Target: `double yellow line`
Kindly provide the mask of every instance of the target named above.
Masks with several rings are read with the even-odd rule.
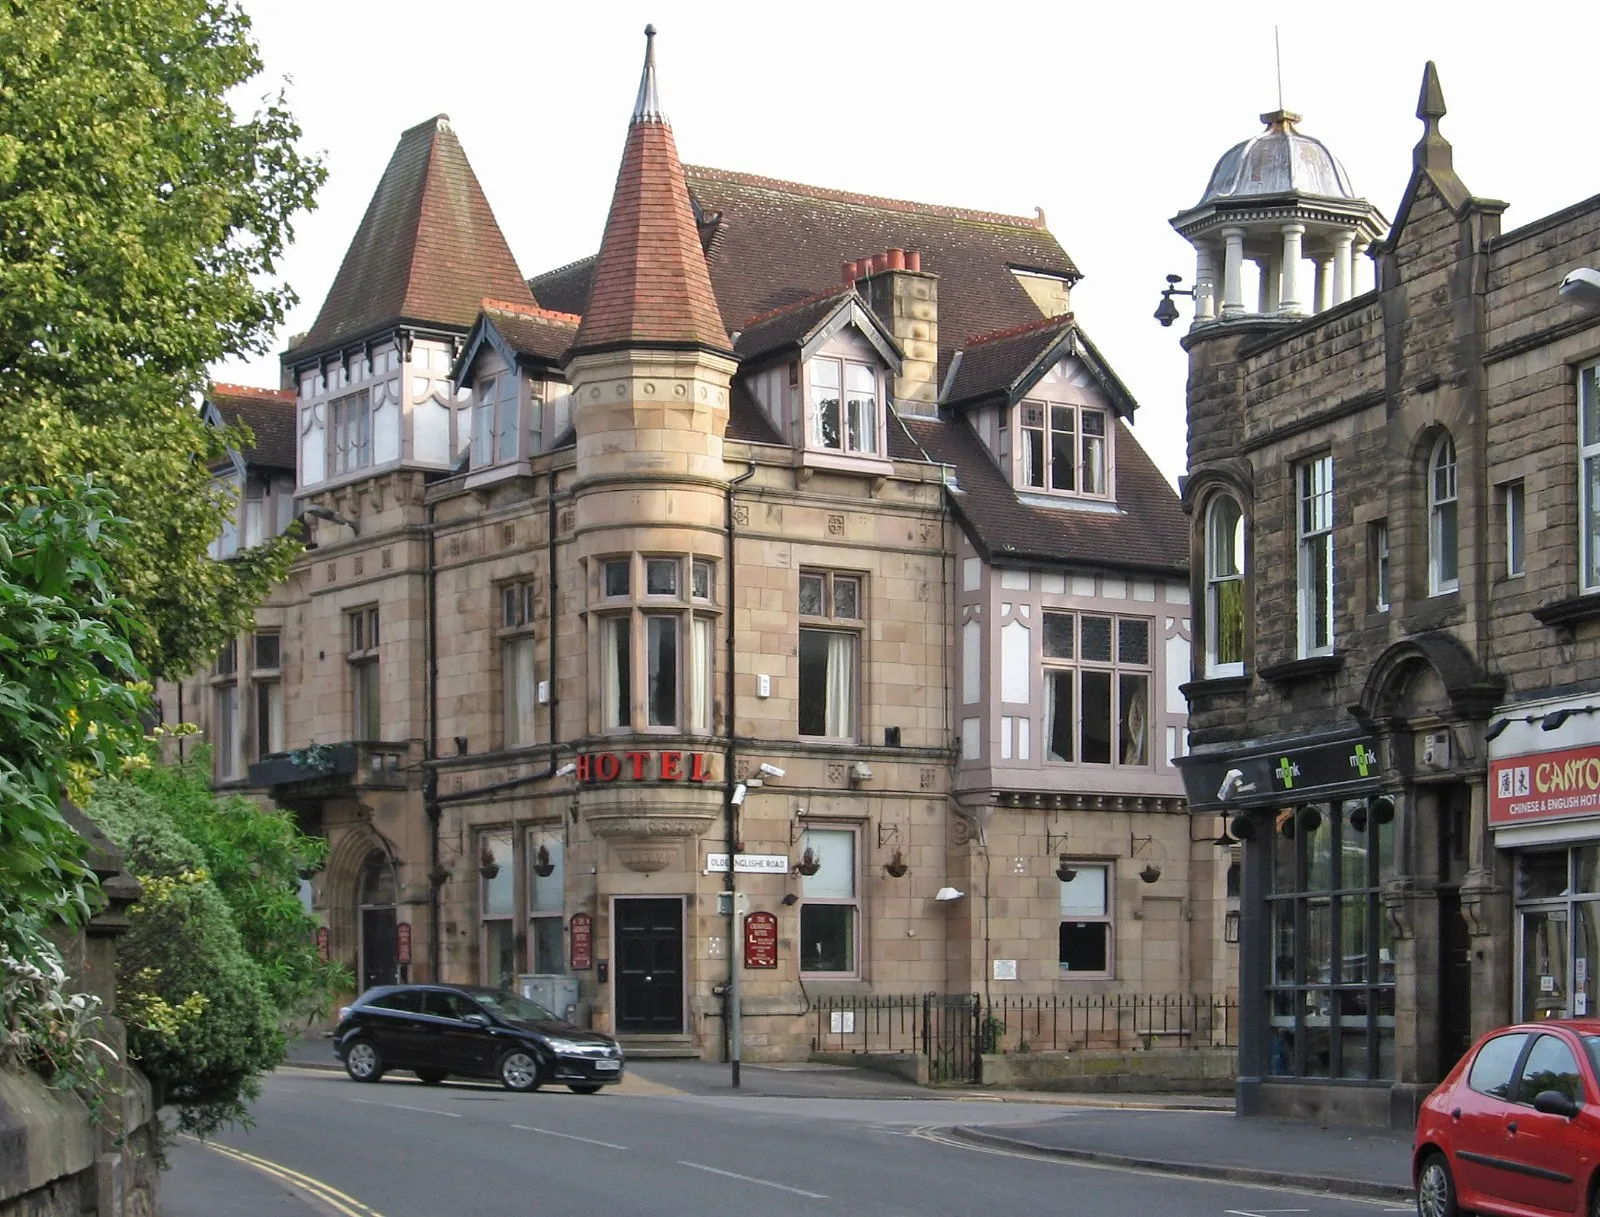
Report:
[[[318,1179],[238,1149],[212,1141],[202,1141],[203,1146],[221,1155],[275,1177],[310,1194],[346,1217],[382,1217],[376,1210]]]

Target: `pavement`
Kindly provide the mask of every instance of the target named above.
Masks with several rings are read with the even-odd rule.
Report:
[[[1234,1117],[1232,1099],[1182,1095],[1102,1095],[950,1088],[926,1089],[888,1075],[843,1066],[806,1063],[742,1065],[740,1089],[733,1090],[729,1065],[693,1060],[630,1061],[624,1080],[614,1093],[718,1099],[834,1099],[915,1101],[950,1110],[954,1126],[947,1135],[963,1143],[1000,1152],[1186,1177],[1385,1200],[1410,1200],[1410,1134],[1260,1117]],[[309,1037],[290,1042],[288,1065],[339,1071],[329,1039]],[[1027,1121],[972,1118],[991,1104],[998,1113],[1013,1104],[1027,1104],[1036,1114]],[[1044,1115],[1046,1105],[1059,1109],[1060,1115]]]

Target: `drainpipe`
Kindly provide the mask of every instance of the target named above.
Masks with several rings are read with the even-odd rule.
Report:
[[[442,812],[438,791],[437,755],[438,691],[436,566],[436,504],[428,503],[427,511],[425,575],[426,649],[426,690],[425,703],[423,799],[430,830],[429,859],[430,922],[429,945],[433,981],[442,980],[441,886],[445,878],[440,866],[440,832]]]
[[[735,747],[735,595],[736,581],[735,566],[734,496],[736,487],[754,476],[757,464],[751,459],[745,472],[730,480],[725,497],[725,517],[727,588],[725,679],[726,731],[724,793],[726,840],[729,861],[725,879],[725,889],[729,894],[729,924],[728,945],[729,977],[726,989],[729,1013],[724,1023],[729,1042],[732,1088],[739,1089],[742,1051],[740,945],[738,931],[735,858],[737,850],[737,807],[733,804]]]

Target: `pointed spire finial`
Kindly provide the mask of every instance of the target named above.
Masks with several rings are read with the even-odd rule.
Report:
[[[667,122],[666,116],[661,106],[657,86],[654,53],[654,41],[657,31],[653,24],[647,24],[644,31],[647,41],[645,60],[640,85],[632,118],[634,123],[650,121]]]
[[[1423,122],[1424,131],[1414,151],[1414,163],[1420,168],[1436,172],[1452,172],[1452,148],[1439,129],[1439,119],[1445,115],[1446,108],[1436,66],[1432,61],[1428,61],[1425,68],[1416,116]]]
[[[1435,122],[1447,112],[1436,67],[1433,61],[1428,61],[1425,68],[1416,117],[1426,123]]]

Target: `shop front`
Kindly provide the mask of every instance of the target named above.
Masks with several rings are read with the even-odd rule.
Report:
[[[1216,750],[1198,749],[1181,763],[1193,813],[1227,816],[1227,831],[1242,853],[1240,957],[1241,1031],[1237,1101],[1240,1114],[1298,1111],[1337,1104],[1340,1098],[1308,1093],[1327,1087],[1386,1091],[1396,1074],[1396,946],[1391,919],[1384,914],[1383,881],[1395,872],[1396,802],[1384,792],[1376,739],[1354,730],[1247,741]],[[1388,1095],[1348,1095],[1359,1107],[1383,1107]]]
[[[1513,1018],[1529,1020],[1596,1016],[1600,964],[1600,729],[1587,706],[1563,701],[1513,709],[1491,746],[1489,820],[1496,847],[1510,855],[1513,880],[1515,955],[1511,1001]]]

